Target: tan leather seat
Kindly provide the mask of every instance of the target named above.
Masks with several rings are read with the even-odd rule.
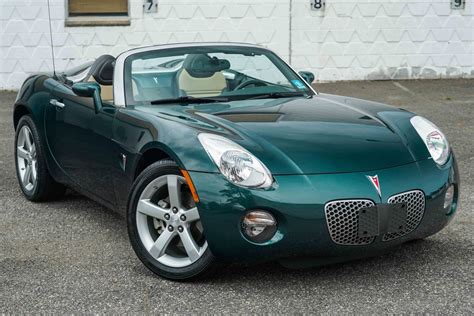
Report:
[[[101,88],[101,97],[102,101],[109,102],[113,102],[113,86],[111,85],[103,85],[99,84]],[[92,75],[87,81],[90,82],[97,82]]]
[[[183,69],[179,76],[178,83],[179,88],[186,93],[186,95],[197,97],[207,97],[220,95],[225,88],[227,87],[226,82],[224,75],[220,72],[214,73],[211,77],[205,78],[196,78],[192,76],[184,69]]]
[[[183,62],[183,68],[179,73],[177,79],[177,84],[181,94],[196,97],[208,97],[217,96],[221,94],[223,90],[228,86],[225,78],[221,71],[230,67],[228,60],[219,60],[216,58],[212,58],[205,54],[189,54]]]

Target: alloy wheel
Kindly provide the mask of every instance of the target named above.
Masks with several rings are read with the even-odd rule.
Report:
[[[194,263],[203,255],[207,248],[207,242],[203,233],[203,229],[198,211],[184,177],[172,174],[158,177],[147,185],[141,194],[136,209],[136,225],[142,243],[150,255],[161,264],[174,268],[180,268],[188,266]]]
[[[23,188],[28,191],[33,191],[37,184],[38,168],[37,156],[37,152],[32,133],[30,128],[26,125],[22,126],[17,138],[17,166]]]

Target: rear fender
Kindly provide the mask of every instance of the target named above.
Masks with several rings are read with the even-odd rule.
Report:
[[[37,76],[32,76],[26,79],[21,88],[17,96],[14,106],[13,115],[14,125],[15,130],[22,115],[28,114],[31,115],[40,133],[44,136],[44,111],[50,100],[51,91],[59,84],[56,80],[44,75],[35,75]]]
[[[54,180],[61,182],[61,175],[53,172],[57,169],[54,168],[54,159],[50,151],[45,133],[45,111],[50,101],[52,91],[60,83],[46,75],[35,75],[26,79],[19,92],[15,101],[13,114],[14,128],[16,129],[20,120],[23,115],[30,115],[32,118],[37,128],[41,140],[44,147],[45,158],[48,169]]]

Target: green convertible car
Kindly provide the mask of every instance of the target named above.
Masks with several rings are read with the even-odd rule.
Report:
[[[317,93],[310,85],[315,76],[309,72],[296,72],[272,51],[256,45],[233,43],[190,43],[146,47],[129,50],[116,57],[104,55],[92,62],[63,73],[31,76],[24,83],[14,104],[15,150],[16,171],[21,189],[28,200],[37,201],[58,198],[69,187],[126,216],[130,241],[139,259],[151,270],[162,277],[179,280],[192,279],[203,276],[220,262],[250,262],[276,260],[289,268],[325,264],[376,255],[410,240],[421,239],[439,231],[449,223],[455,214],[459,192],[459,179],[455,158],[443,133],[430,121],[405,110],[377,103],[351,98]]]

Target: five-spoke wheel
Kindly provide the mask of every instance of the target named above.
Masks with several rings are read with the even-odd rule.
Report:
[[[40,134],[32,118],[28,115],[24,115],[19,121],[16,127],[15,144],[15,162],[18,180],[22,191],[26,198],[32,201],[41,201],[54,199],[63,195],[65,191],[65,187],[54,180],[50,174],[47,165]]]
[[[132,244],[139,258],[153,271],[162,276],[173,279],[187,279],[197,277],[208,269],[214,259],[208,248],[208,244],[206,240],[198,209],[194,200],[188,184],[174,162],[166,160],[155,163],[142,172],[134,185],[132,199],[129,204],[128,217],[129,233]]]
[[[139,235],[143,244],[150,254],[158,261],[170,267],[183,267],[191,264],[201,257],[207,247],[207,243],[204,238],[198,210],[186,188],[182,187],[187,185],[185,178],[178,175],[164,175],[150,182],[141,194],[137,207],[137,226]]]
[[[20,129],[18,135],[16,144],[17,148],[16,152],[17,154],[17,165],[21,183],[24,189],[28,191],[33,191],[37,183],[37,174],[38,170],[37,168],[36,147],[33,140],[33,136],[31,130],[27,125],[23,125]]]

